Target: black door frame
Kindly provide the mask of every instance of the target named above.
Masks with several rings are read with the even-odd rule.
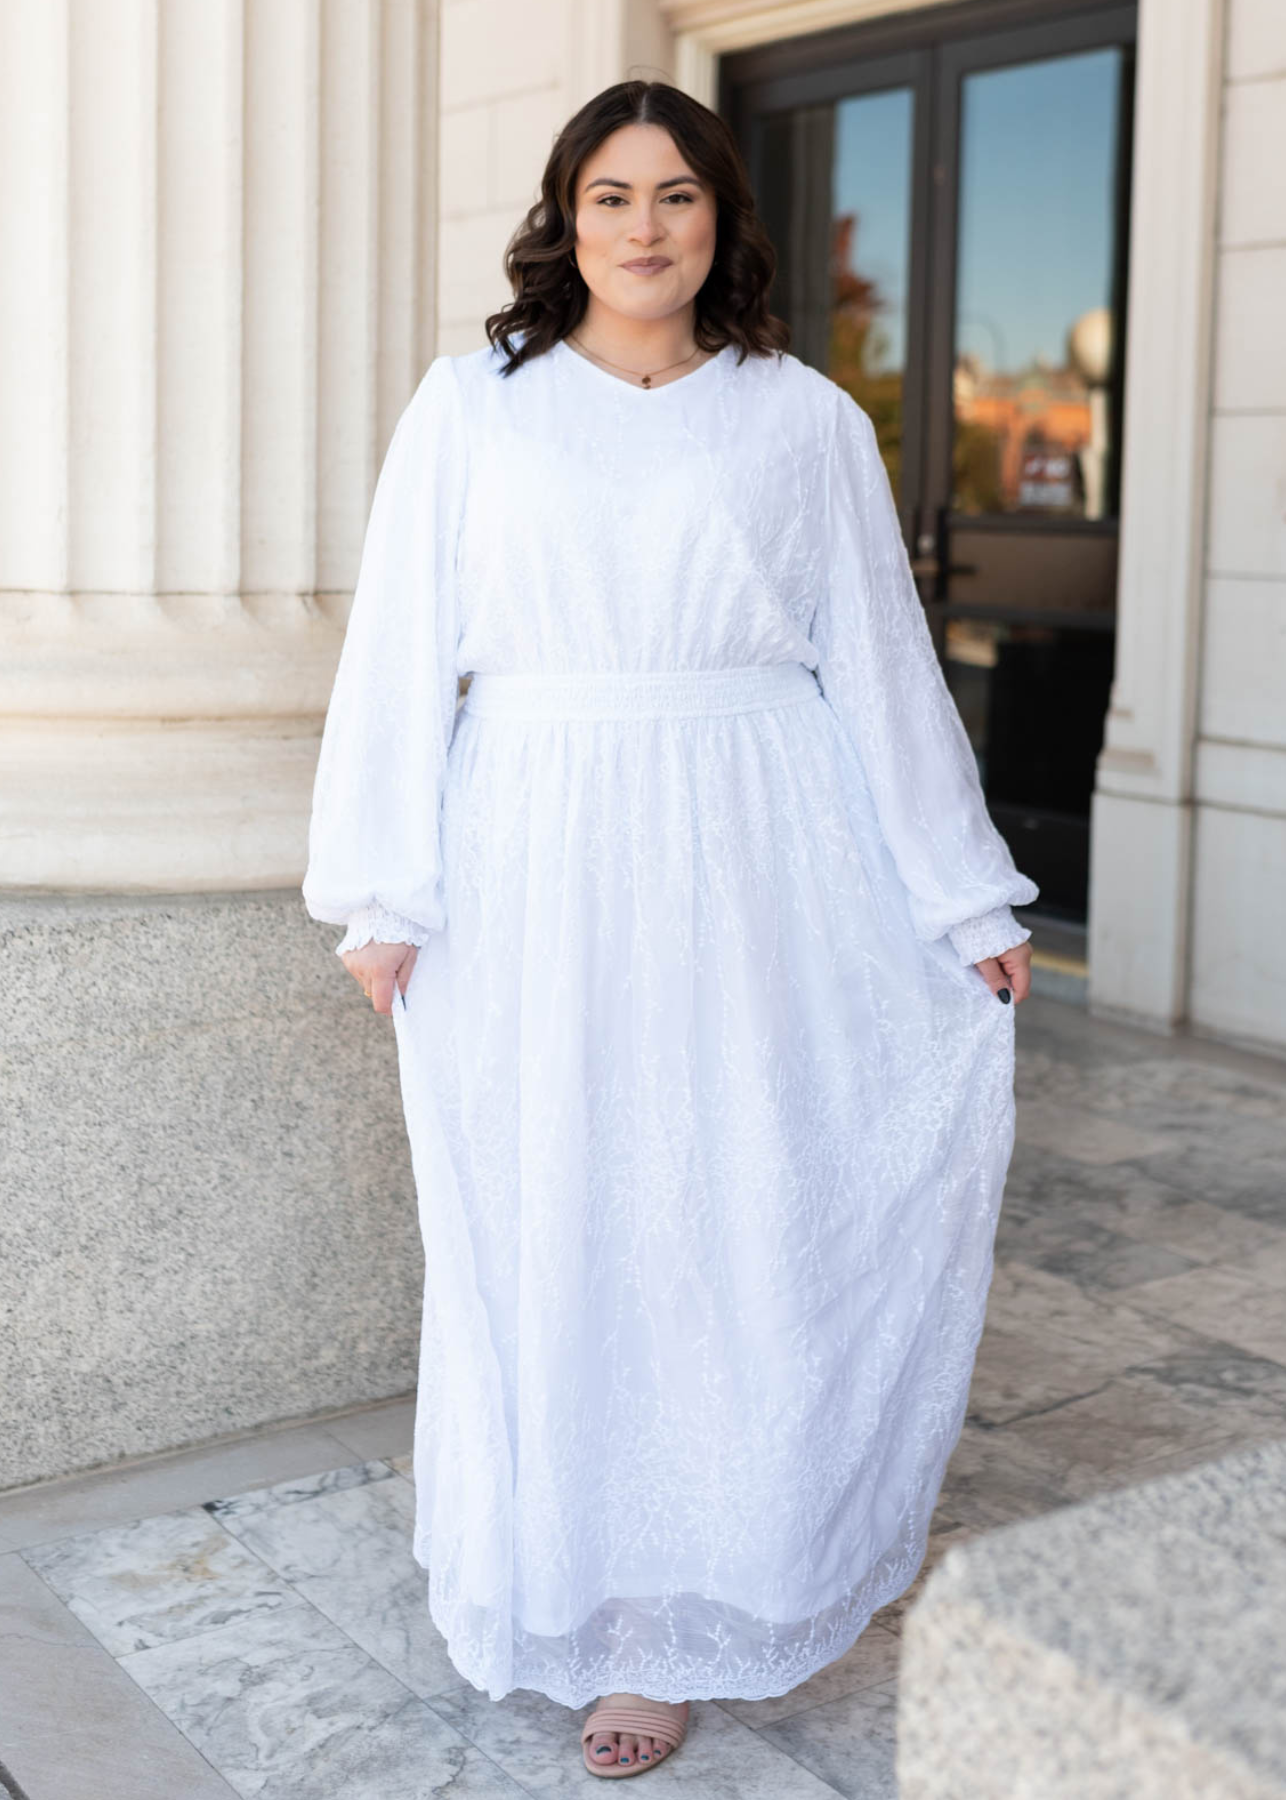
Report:
[[[762,178],[763,114],[899,86],[915,89],[912,192],[923,192],[932,168],[935,187],[947,189],[936,206],[932,244],[914,232],[910,248],[903,453],[904,491],[898,498],[907,542],[914,549],[914,510],[925,492],[945,492],[951,447],[950,369],[931,362],[930,346],[948,356],[955,303],[956,189],[945,177],[952,163],[959,122],[959,78],[975,66],[997,67],[1067,53],[1136,32],[1138,0],[1059,0],[1058,17],[1050,17],[1050,0],[970,0],[964,4],[942,4],[773,42],[720,57],[718,109],[739,139],[756,191]],[[1118,319],[1125,321],[1132,110],[1122,123],[1117,243],[1114,250],[1113,301]],[[998,518],[988,523],[995,529],[1034,532],[1049,528],[1042,519]],[[1118,420],[1123,417],[1124,355],[1118,357],[1112,396]],[[940,92],[930,91],[930,49],[939,52]],[[1077,528],[1116,530],[1115,522],[1080,521]],[[1059,615],[1031,614],[1042,622],[1060,622]],[[1127,109],[1132,103],[1133,84],[1126,83]]]
[[[1115,632],[1115,555],[1119,533],[1119,467],[1107,470],[1108,515],[1072,523],[1070,552],[1096,597],[1084,609],[1058,605],[970,604],[950,593],[951,532],[982,528],[1021,556],[1021,539],[1069,535],[1069,520],[1017,514],[954,515],[941,503],[951,495],[954,416],[952,393],[958,217],[958,162],[961,80],[970,71],[1031,62],[1110,44],[1134,46],[1138,0],[1059,0],[1055,12],[1049,0],[966,0],[809,33],[729,54],[719,61],[718,106],[740,143],[757,195],[772,165],[765,162],[766,116],[818,107],[818,132],[835,101],[901,86],[914,92],[911,187],[915,211],[909,251],[903,406],[902,477],[897,500],[904,538],[917,569],[938,567],[920,580],[927,621],[941,659],[948,618],[993,618],[1080,631]],[[1110,388],[1114,459],[1122,442],[1134,81],[1131,68],[1122,86],[1110,303],[1121,333]],[[1088,820],[993,805],[993,816],[1013,844],[1017,831],[1042,819],[1066,847],[1056,858],[1070,868],[1088,862]]]

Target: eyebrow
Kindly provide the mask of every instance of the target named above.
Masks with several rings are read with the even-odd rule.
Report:
[[[604,177],[595,179],[587,184],[586,190],[601,185],[617,188],[630,189],[632,184],[617,179]],[[670,188],[683,183],[699,185],[697,178],[693,176],[685,175],[667,179],[656,184],[658,189]]]

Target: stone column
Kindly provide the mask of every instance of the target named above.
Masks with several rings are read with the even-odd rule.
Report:
[[[4,1257],[0,1257],[0,1388],[11,1400],[0,1460],[1,1487],[403,1392],[413,1387],[423,1268],[390,1021],[377,1018],[330,953],[338,933],[308,920],[299,891],[316,754],[376,477],[397,417],[436,350],[437,12],[432,0],[4,0],[0,18],[0,1159],[5,1171]]]
[[[1116,663],[1091,811],[1090,1010],[1168,1030],[1188,1017],[1192,926],[1194,762],[1206,534],[1212,331],[1224,0],[1141,0],[1138,24]]]
[[[436,13],[417,0],[10,0],[0,14],[0,393],[0,884],[6,889],[177,891],[295,885],[301,876],[311,771],[375,478],[396,417],[434,351]]]

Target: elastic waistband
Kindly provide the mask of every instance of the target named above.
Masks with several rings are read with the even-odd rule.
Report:
[[[617,718],[738,713],[798,703],[821,693],[812,669],[797,661],[774,664],[634,673],[603,671],[559,673],[479,671],[472,674],[462,709],[483,716],[515,716],[531,718]]]

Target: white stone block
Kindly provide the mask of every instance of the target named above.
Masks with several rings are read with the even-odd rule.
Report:
[[[1193,1023],[1214,1033],[1254,1044],[1281,1044],[1286,1013],[1286,936],[1282,932],[1283,896],[1286,891],[1286,816],[1202,806],[1197,812],[1194,836],[1193,898],[1190,1015]]]
[[[495,107],[489,101],[443,111],[440,123],[440,220],[467,218],[487,207],[491,195]]]
[[[1209,528],[1205,565],[1213,576],[1286,577],[1286,414],[1217,415],[1211,422],[1209,470]]]
[[[1286,747],[1286,579],[1233,579],[1213,577],[1207,582],[1203,634],[1200,729],[1203,736]]]
[[[1231,83],[1225,90],[1223,149],[1219,211],[1219,240],[1222,247],[1275,243],[1286,241],[1286,74],[1278,79]]]
[[[519,221],[510,208],[502,211],[477,214],[467,218],[441,221],[438,305],[440,323],[474,320],[480,332],[484,318],[513,297],[503,269],[504,249]]]
[[[454,108],[509,96],[558,82],[564,33],[564,7],[553,0],[538,6],[521,4],[521,0],[460,0],[443,11],[441,21],[441,102],[444,108]]]
[[[898,1792],[902,1800],[1280,1800],[1286,1793],[1286,1663],[1280,1654],[1282,1605],[1286,1604],[1286,1539],[1281,1530],[1281,1497],[1286,1477],[1286,1443],[1270,1443],[998,1530],[949,1549],[905,1619],[899,1693]]]
[[[1213,404],[1214,410],[1286,410],[1286,243],[1253,248],[1224,250],[1218,260]]]
[[[491,203],[497,206],[512,206],[519,215],[539,197],[541,176],[557,133],[566,119],[561,88],[552,86],[503,100],[496,105],[496,152]]]
[[[1226,63],[1226,75],[1229,80],[1253,79],[1268,76],[1286,76],[1286,7],[1278,0],[1228,0]]]
[[[1097,792],[1092,801],[1090,866],[1091,884],[1088,926],[1089,1004],[1091,1012],[1133,1019],[1167,1030],[1183,1016],[1185,994],[1184,907],[1178,902],[1187,881],[1190,807]]]

